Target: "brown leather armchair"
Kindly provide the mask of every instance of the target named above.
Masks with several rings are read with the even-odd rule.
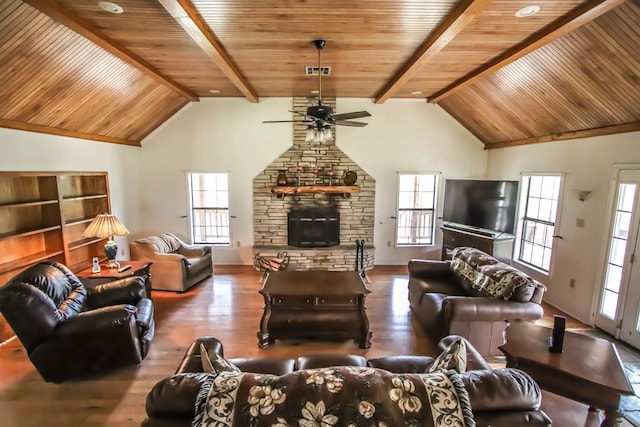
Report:
[[[152,236],[136,240],[130,243],[130,254],[132,260],[148,260],[153,262],[150,270],[152,277],[152,290],[165,290],[182,292],[213,274],[213,263],[211,247],[203,245],[190,245],[185,243],[172,233],[165,233],[158,236]]]
[[[45,381],[58,383],[70,379],[127,365],[140,363],[147,353],[154,334],[153,303],[146,295],[143,278],[134,276],[99,285],[94,289],[87,289],[66,266],[50,261],[44,261],[29,268],[16,276],[0,289],[0,311],[24,346],[31,361]]]

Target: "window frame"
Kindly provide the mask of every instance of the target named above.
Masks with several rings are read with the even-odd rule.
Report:
[[[425,171],[416,172],[412,171],[398,171],[396,182],[396,205],[395,214],[394,237],[394,247],[398,248],[415,247],[431,247],[436,246],[437,211],[438,207],[441,176],[441,172]],[[402,175],[426,175],[434,177],[433,200],[432,208],[400,208],[400,184]],[[431,238],[429,243],[399,243],[399,223],[401,211],[431,211],[431,222],[430,226],[431,232]]]
[[[187,171],[186,174],[187,190],[187,194],[189,213],[188,217],[189,221],[189,233],[192,244],[198,244],[219,247],[232,247],[232,234],[230,206],[224,207],[194,207],[193,199],[192,176],[197,175],[210,175],[217,174],[226,175],[227,179],[227,186],[226,190],[228,197],[228,205],[230,205],[230,172],[226,171]],[[209,210],[226,211],[228,228],[228,241],[225,243],[215,242],[197,241],[196,238],[194,224],[194,212],[197,210]]]
[[[513,257],[514,262],[544,277],[550,277],[553,271],[555,255],[557,247],[555,242],[559,232],[565,179],[565,174],[554,172],[542,173],[538,172],[534,173],[526,173],[522,172],[520,180],[520,195],[518,221],[517,231],[515,237]],[[527,208],[529,203],[530,181],[531,177],[559,177],[558,193],[556,203],[556,213],[553,221],[546,221],[531,217],[527,217]],[[539,224],[552,225],[553,229],[549,259],[549,269],[545,270],[543,266],[538,266],[528,261],[521,259],[525,230],[524,226],[526,221],[530,221]],[[525,186],[525,180],[528,180],[526,184]]]

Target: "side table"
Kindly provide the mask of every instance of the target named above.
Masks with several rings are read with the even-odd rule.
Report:
[[[622,421],[622,414],[619,408],[622,396],[633,395],[633,389],[629,382],[615,345],[607,340],[578,333],[565,332],[563,353],[552,353],[548,351],[548,340],[553,330],[529,322],[513,321],[506,330],[506,343],[498,348],[505,354],[507,361],[506,366],[520,369],[526,372],[539,384],[540,388],[585,404],[592,408],[603,409],[605,417],[600,426],[605,427],[617,427]]]
[[[97,273],[93,273],[91,267],[85,269],[75,274],[82,282],[85,286],[91,288],[101,284],[115,280],[133,276],[138,276],[143,278],[145,282],[145,289],[148,297],[152,300],[151,285],[151,275],[150,271],[151,261],[129,260],[119,261],[121,268],[130,264],[131,268],[120,273],[115,269],[107,268],[101,265],[101,271]]]

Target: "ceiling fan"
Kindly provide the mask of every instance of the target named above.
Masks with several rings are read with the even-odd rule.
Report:
[[[283,120],[263,121],[263,123],[282,123],[286,122],[305,123],[309,123],[309,129],[307,133],[307,140],[315,140],[317,143],[319,138],[323,140],[331,139],[331,134],[330,125],[337,125],[359,127],[363,127],[369,124],[364,122],[350,121],[349,120],[372,116],[369,112],[365,111],[337,114],[333,114],[333,107],[322,104],[322,84],[321,79],[322,75],[321,68],[321,51],[326,46],[326,41],[322,39],[312,41],[318,52],[318,104],[316,105],[307,107],[306,113],[302,113],[294,111],[289,112],[303,116],[297,120]]]

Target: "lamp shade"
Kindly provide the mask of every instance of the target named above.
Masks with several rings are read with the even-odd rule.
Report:
[[[112,214],[98,214],[84,231],[84,236],[87,237],[110,238],[113,236],[123,236],[129,234],[129,232],[125,226]]]

